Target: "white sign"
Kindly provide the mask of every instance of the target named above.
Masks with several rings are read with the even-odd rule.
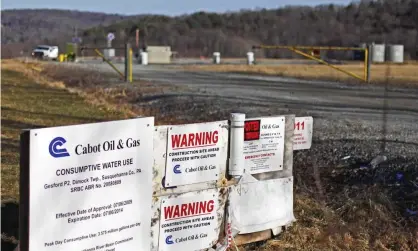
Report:
[[[110,41],[114,40],[115,36],[113,33],[108,33],[107,36],[107,40]]]
[[[174,126],[170,127],[168,135],[167,157],[165,187],[191,184],[217,180],[220,172],[220,167],[221,163],[226,163],[227,144],[228,138],[228,132],[226,128],[227,121],[222,121],[218,122],[202,123]]]
[[[55,250],[65,251],[100,250],[149,250],[150,246],[149,236],[151,223],[153,144],[154,117],[149,117],[117,121],[40,129],[30,130],[30,154],[29,243],[30,250],[44,251]]]
[[[245,170],[251,174],[281,170],[283,169],[284,142],[285,124],[285,117],[270,117],[251,119],[246,119],[244,126],[244,148]]]
[[[176,197],[162,199],[161,207],[159,243],[159,251],[166,251],[171,250],[175,251],[179,250],[186,251],[202,250],[211,247],[214,241],[218,239],[216,228],[218,227],[217,211],[218,205],[218,193],[216,188],[209,190],[205,190],[183,194]]]
[[[313,117],[295,117],[294,129],[294,133],[293,150],[298,150],[307,149],[311,148],[312,142],[313,121]]]
[[[232,228],[238,230],[240,234],[252,233],[287,225],[295,220],[293,212],[293,177],[291,177],[269,180],[261,180],[259,181],[252,177],[256,181],[244,181],[243,175],[239,185],[231,187],[231,191],[229,195],[230,215],[232,224]]]

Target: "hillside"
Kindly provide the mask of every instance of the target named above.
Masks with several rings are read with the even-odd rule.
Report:
[[[177,17],[150,15],[136,16],[109,16],[102,14],[102,19],[92,13],[90,19],[88,12],[81,15],[90,20],[90,27],[81,33],[85,45],[98,46],[104,46],[107,32],[115,32],[116,36],[113,46],[122,46],[127,39],[134,44],[134,31],[138,26],[141,30],[141,44],[158,45],[169,45],[182,56],[210,56],[213,51],[220,51],[223,56],[243,56],[255,44],[318,45],[352,46],[361,42],[372,42],[399,43],[405,45],[405,59],[418,59],[418,16],[416,11],[418,7],[418,0],[382,0],[378,1],[364,0],[359,3],[353,3],[347,6],[325,5],[314,7],[299,6],[268,10],[263,9],[258,11],[244,11],[222,14],[201,12]],[[64,44],[66,36],[72,36],[72,29],[48,32],[43,32],[42,22],[32,22],[27,25],[29,30],[36,29],[39,39],[49,38],[59,44]],[[58,19],[61,26],[70,27],[82,18],[70,18],[72,12],[68,12],[65,19]],[[287,57],[293,54],[286,51],[268,51],[263,54],[268,57]],[[15,40],[6,40],[27,43],[33,43],[32,37],[13,33]],[[19,24],[29,20],[29,17],[21,17]],[[93,22],[101,22],[101,26],[94,26]],[[52,19],[42,18],[50,23]],[[113,23],[105,26],[105,21]],[[3,18],[3,25],[7,19]],[[117,19],[122,20],[116,23]]]
[[[363,42],[380,42],[405,44],[406,58],[417,58],[418,28],[418,0],[384,0],[379,2],[373,1],[364,1],[346,6],[326,5],[314,7],[287,7],[278,9],[255,11],[245,11],[229,14],[221,14],[200,12],[191,15],[173,18],[161,16],[151,16],[122,22],[102,28],[94,28],[84,33],[86,42],[99,45],[104,45],[106,41],[98,39],[109,31],[118,31],[119,35],[114,42],[121,44],[129,33],[137,26],[141,28],[141,36],[144,42],[151,44],[171,45],[182,56],[209,56],[215,51],[220,51],[223,56],[242,56],[255,44],[318,45],[351,46]],[[268,51],[265,56],[288,56],[292,53],[285,51]],[[130,35],[130,40],[134,43],[134,36]]]
[[[46,9],[20,9],[18,10],[1,10],[2,35],[1,39],[2,47],[2,57],[7,57],[11,49],[15,50],[14,53],[24,50],[28,52],[34,45],[39,44],[59,43],[62,41],[71,41],[77,28],[79,34],[84,29],[102,25],[108,25],[133,17],[120,15],[91,12],[86,12],[66,10]]]

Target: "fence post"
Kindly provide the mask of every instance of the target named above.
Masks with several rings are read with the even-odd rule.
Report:
[[[370,73],[372,53],[372,47],[371,45],[367,45],[366,48],[366,53],[365,57],[367,61],[367,75],[366,80],[368,84],[370,81]]]
[[[230,145],[229,168],[229,175],[234,176],[232,177],[239,178],[244,172],[244,157],[243,153],[244,139],[244,129],[245,119],[246,115],[239,113],[231,113],[230,118],[231,122],[230,129]]]
[[[130,82],[130,74],[131,70],[130,69],[131,65],[130,61],[132,61],[130,57],[131,46],[130,43],[126,43],[128,44],[125,44],[125,82]]]
[[[132,82],[133,78],[133,53],[132,48],[130,48],[129,53],[129,82]]]

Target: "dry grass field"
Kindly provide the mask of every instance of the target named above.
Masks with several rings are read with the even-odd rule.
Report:
[[[36,65],[24,65],[15,61],[2,60],[1,71],[1,166],[1,200],[2,208],[1,217],[2,239],[1,250],[7,251],[13,249],[17,243],[18,223],[19,177],[19,137],[21,130],[33,128],[87,123],[125,118],[131,115],[96,100],[94,102],[73,91],[69,91],[62,82],[48,81],[37,71],[42,69]]]
[[[280,65],[226,65],[192,65],[184,66],[184,69],[193,71],[197,70],[206,71],[225,72],[246,73],[270,75],[306,79],[324,80],[345,81],[361,81],[325,65],[309,64],[288,64],[284,63]],[[371,83],[381,83],[386,81],[386,73],[389,67],[390,76],[389,79],[391,83],[414,85],[418,85],[418,63],[407,63],[402,65],[392,64],[373,64],[371,67]],[[336,65],[343,69],[352,72],[357,75],[363,77],[364,75],[364,69],[362,64],[348,64],[346,65]]]
[[[1,73],[2,79],[1,116],[1,143],[2,147],[1,156],[2,170],[1,168],[2,179],[1,196],[2,200],[18,199],[18,181],[17,183],[18,172],[19,136],[22,129],[83,123],[102,121],[128,117],[126,113],[112,109],[104,105],[87,105],[86,101],[76,93],[72,93],[65,89],[63,83],[41,81],[41,77],[38,75],[38,81],[34,80],[35,74],[28,75],[29,70],[14,63],[7,63],[2,62],[2,69]]]

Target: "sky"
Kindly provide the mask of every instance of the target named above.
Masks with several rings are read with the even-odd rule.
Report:
[[[242,9],[267,8],[276,8],[288,5],[308,5],[327,4],[331,3],[338,4],[349,4],[353,0],[147,0],[95,0],[1,0],[1,10],[10,9],[35,8],[66,9],[97,12],[114,13],[126,15],[145,14],[160,14],[173,16],[192,13],[198,11],[217,12],[236,11]]]

